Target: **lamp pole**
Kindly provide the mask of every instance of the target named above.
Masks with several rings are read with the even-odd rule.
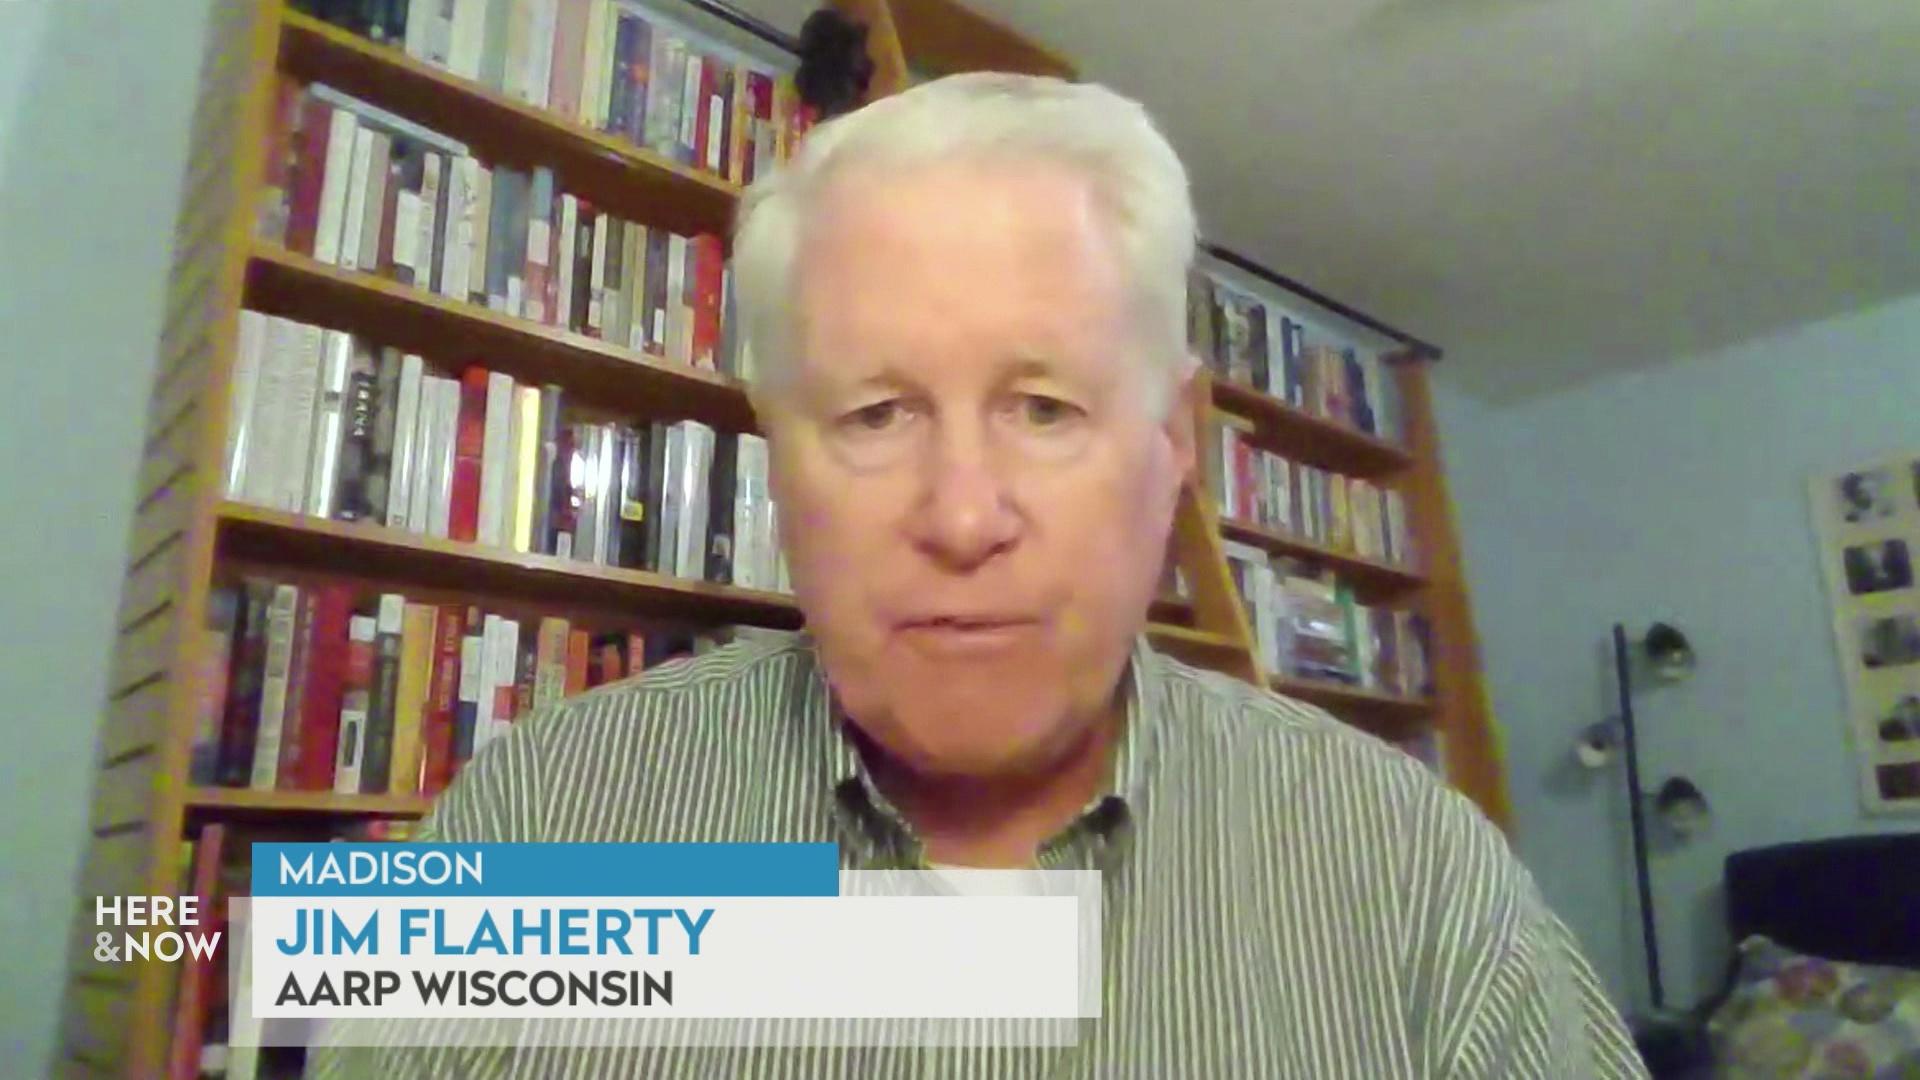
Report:
[[[1649,870],[1643,788],[1640,777],[1637,749],[1637,737],[1632,698],[1627,635],[1624,626],[1616,623],[1613,628],[1615,663],[1629,799],[1630,819],[1645,958],[1652,1008],[1656,1015],[1664,1010],[1664,996],[1659,961],[1657,935]]]

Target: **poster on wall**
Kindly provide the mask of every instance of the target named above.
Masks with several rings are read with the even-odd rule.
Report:
[[[1830,598],[1839,656],[1847,687],[1848,735],[1858,759],[1864,802],[1869,811],[1920,813],[1920,589],[1915,586],[1915,563],[1920,560],[1920,451],[1813,477],[1811,484],[1811,506]]]

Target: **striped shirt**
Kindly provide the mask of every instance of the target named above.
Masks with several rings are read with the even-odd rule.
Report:
[[[1142,640],[1132,653],[1127,720],[1109,792],[1039,852],[1041,867],[1103,873],[1103,1008],[1072,1047],[900,1047],[316,1049],[310,1074],[322,1077],[866,1077],[1330,1077],[1644,1077],[1643,1067],[1589,967],[1499,833],[1462,797],[1441,785],[1416,761],[1318,710],[1156,653]],[[492,742],[439,801],[417,838],[446,841],[595,842],[834,841],[849,869],[922,865],[914,833],[872,785],[837,719],[818,656],[804,634],[736,644],[567,701]]]

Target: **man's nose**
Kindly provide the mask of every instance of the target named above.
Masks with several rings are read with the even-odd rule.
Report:
[[[1018,539],[1024,524],[1011,489],[982,431],[944,431],[923,462],[922,491],[909,525],[911,540],[926,554],[951,570],[968,571],[1010,548]]]

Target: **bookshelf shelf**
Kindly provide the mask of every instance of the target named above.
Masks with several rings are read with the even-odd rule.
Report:
[[[744,386],[730,377],[616,346],[593,337],[515,317],[367,273],[344,270],[274,244],[256,243],[249,258],[245,303],[256,310],[357,333],[429,357],[485,357],[487,366],[528,384],[557,383],[576,398],[631,415],[695,419],[729,431],[752,432],[758,430]]]
[[[565,605],[574,609],[686,619],[709,624],[732,622],[779,628],[797,628],[802,620],[791,598],[778,594],[548,556],[488,548],[472,543],[431,538],[368,523],[327,520],[226,501],[219,510],[221,550],[234,564],[341,571],[375,582],[451,590],[467,595]]]
[[[1429,700],[1387,694],[1331,681],[1276,675],[1269,679],[1273,689],[1283,695],[1336,711],[1350,722],[1384,737],[1399,738],[1413,734],[1431,722],[1435,704]]]
[[[1215,407],[1256,423],[1255,441],[1271,450],[1302,463],[1367,479],[1377,479],[1401,473],[1412,467],[1416,458],[1410,451],[1394,443],[1338,422],[1314,415],[1271,395],[1218,378],[1212,382]]]
[[[524,166],[544,163],[565,179],[566,187],[624,215],[690,234],[704,232],[727,235],[739,187],[667,157],[506,96],[298,12],[286,11],[282,16],[280,66],[298,79],[322,82],[463,141],[485,160]]]
[[[1358,599],[1367,604],[1376,604],[1404,596],[1423,587],[1426,582],[1424,576],[1405,567],[1323,545],[1286,533],[1242,522],[1222,519],[1221,530],[1227,539],[1258,546],[1279,555],[1300,558],[1327,568],[1352,585]]]
[[[417,795],[360,795],[318,791],[265,791],[252,789],[202,787],[190,789],[184,800],[189,812],[212,818],[270,815],[283,813],[340,817],[379,817],[416,818],[424,815],[432,802],[428,797]]]

